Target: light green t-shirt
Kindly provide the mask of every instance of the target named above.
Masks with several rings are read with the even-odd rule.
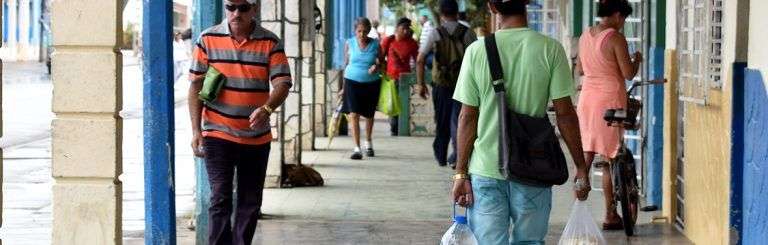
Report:
[[[572,96],[574,92],[574,85],[567,57],[561,44],[555,40],[527,28],[502,29],[495,33],[497,44],[504,73],[505,87],[507,91],[507,102],[516,112],[533,116],[545,116],[549,100]],[[498,155],[498,145],[499,129],[496,103],[483,38],[469,45],[466,50],[453,98],[461,103],[479,108],[479,115],[476,140],[470,160],[469,173],[490,178],[505,179],[499,172]]]

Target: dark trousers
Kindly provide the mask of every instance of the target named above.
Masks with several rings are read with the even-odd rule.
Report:
[[[399,116],[392,116],[394,117],[390,117],[389,121],[390,125],[390,131],[392,136],[398,136],[399,134]],[[399,95],[399,81],[397,80],[395,80],[395,87],[397,90]],[[400,101],[396,102],[399,103],[400,103]]]
[[[399,116],[393,116],[395,117],[390,117],[389,121],[390,125],[390,128],[391,136],[398,136],[399,134]]]
[[[262,203],[263,188],[270,148],[270,144],[258,145],[244,145],[216,138],[206,137],[204,143],[206,166],[211,188],[211,205],[209,209],[209,244],[224,245],[234,244],[239,245],[250,245],[254,235]],[[233,181],[236,171],[237,177],[237,201],[234,219],[234,227],[232,223],[233,205]]]
[[[432,92],[432,96],[434,108],[434,116],[436,124],[436,136],[433,145],[434,154],[436,159],[440,164],[456,162],[456,132],[458,120],[458,116],[460,111],[460,103],[452,99],[455,88],[451,86],[434,86]],[[451,142],[453,146],[451,154],[448,157],[448,147]]]

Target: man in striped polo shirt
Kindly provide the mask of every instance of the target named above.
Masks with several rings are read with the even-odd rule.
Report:
[[[209,244],[251,244],[262,202],[263,187],[272,137],[269,119],[272,112],[283,103],[292,84],[289,65],[281,41],[276,35],[260,26],[254,21],[259,11],[257,0],[225,0],[226,21],[204,31],[199,38],[194,49],[190,71],[192,84],[189,91],[189,106],[193,132],[192,148],[196,156],[204,157],[211,187],[211,205],[209,209]],[[216,100],[204,103],[197,98],[206,72],[212,68],[218,69],[227,79]],[[234,169],[237,168],[237,207],[234,224],[231,224]]]

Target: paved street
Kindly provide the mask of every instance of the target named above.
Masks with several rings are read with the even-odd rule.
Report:
[[[49,244],[51,235],[51,198],[52,192],[50,127],[53,116],[51,109],[52,87],[49,76],[44,73],[45,66],[40,63],[4,63],[3,76],[3,118],[4,134],[0,141],[0,145],[3,149],[3,224],[0,230],[0,238],[7,244]],[[134,59],[126,54],[123,75],[123,110],[120,114],[124,117],[123,152],[123,174],[120,178],[123,183],[123,233],[127,240],[143,237],[144,221],[144,206],[141,104],[142,100],[142,77],[140,68]],[[190,214],[194,204],[192,193],[194,186],[194,167],[188,145],[190,138],[188,118],[185,102],[187,83],[181,81],[176,95],[184,105],[176,107],[176,117],[180,119],[177,128],[176,144],[178,145],[176,159],[177,216],[182,217]]]
[[[435,244],[450,224],[450,202],[448,198],[451,170],[438,167],[431,159],[431,138],[386,136],[387,126],[383,120],[376,125],[375,145],[378,157],[361,161],[348,160],[351,141],[348,137],[338,137],[329,149],[305,153],[305,162],[311,164],[324,176],[326,185],[321,188],[266,189],[263,210],[267,218],[260,223],[255,244]],[[5,134],[0,143],[4,147],[3,220],[0,237],[5,244],[50,244],[51,208],[50,135],[50,109],[51,87],[48,77],[41,75],[44,65],[34,64],[6,64],[4,71],[3,103]],[[124,69],[124,111],[123,176],[123,235],[126,244],[143,244],[143,167],[141,123],[141,72],[136,64],[127,60]],[[178,232],[178,244],[194,244],[194,232],[183,228],[195,202],[192,198],[194,167],[188,145],[190,132],[184,100],[187,83],[177,82],[176,135],[176,173]],[[638,236],[627,241],[622,232],[605,232],[611,244],[686,244],[686,239],[662,226],[649,224],[651,217],[659,213],[643,213],[640,219],[642,223]],[[573,200],[569,186],[556,187],[548,243],[556,243],[565,223]],[[600,192],[592,191],[590,201],[596,221],[601,221],[603,206]],[[320,138],[317,145],[325,146],[328,139]],[[8,69],[15,66],[24,69]]]

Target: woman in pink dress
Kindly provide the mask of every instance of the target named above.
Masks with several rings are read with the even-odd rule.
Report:
[[[627,42],[624,35],[618,31],[624,27],[626,17],[632,13],[632,9],[626,0],[602,0],[598,5],[598,16],[602,18],[599,24],[590,28],[581,35],[579,42],[579,57],[576,70],[583,76],[577,111],[580,123],[580,128],[585,159],[587,163],[592,163],[596,153],[612,160],[618,152],[620,145],[620,140],[623,129],[616,127],[609,127],[603,119],[604,112],[608,109],[626,108],[627,98],[625,80],[632,80],[637,73],[643,56],[637,51],[630,60]],[[611,230],[623,228],[613,200],[612,182],[610,176],[610,168],[607,163],[603,168],[603,188],[606,206],[606,214],[602,229]]]

